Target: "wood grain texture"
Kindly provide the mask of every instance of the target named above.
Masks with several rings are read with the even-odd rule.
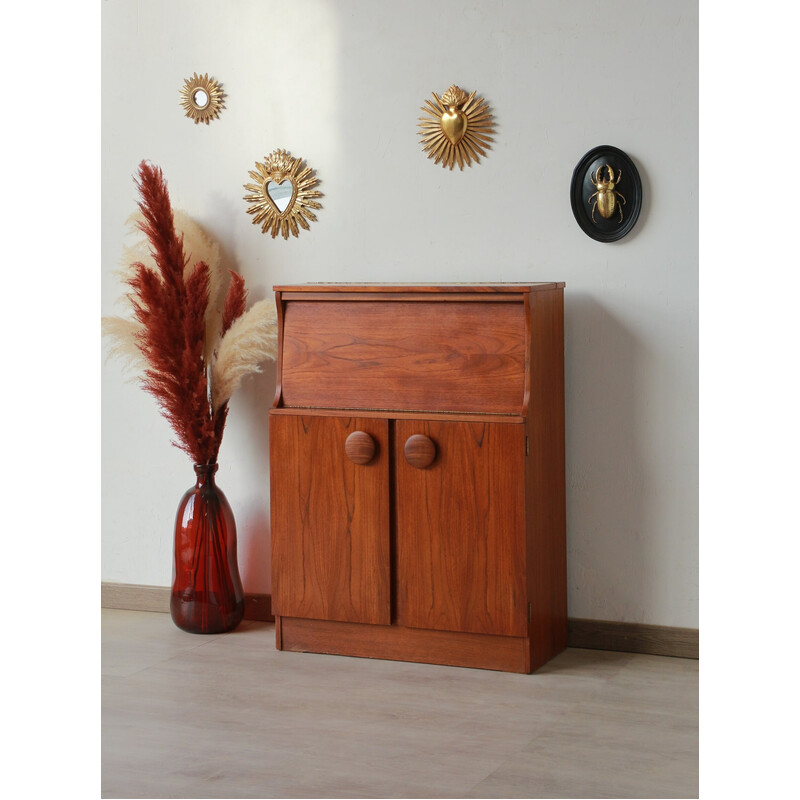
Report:
[[[525,639],[503,636],[462,633],[445,633],[440,631],[377,625],[368,626],[319,620],[296,619],[283,617],[281,621],[281,650],[332,654],[498,670],[521,673],[529,673],[527,643]]]
[[[346,438],[344,448],[346,456],[354,463],[360,465],[365,465],[369,463],[375,455],[376,449],[376,443],[369,434],[363,431],[355,431]]]
[[[275,614],[369,623],[390,623],[389,504],[388,424],[386,420],[327,417],[271,415],[270,420],[273,610]],[[368,433],[377,444],[377,453],[368,465],[355,465],[344,454],[345,439],[356,429]]]
[[[402,443],[415,434],[424,434],[436,443],[437,458],[433,465],[423,471],[408,464],[399,445],[395,447],[393,508],[396,522],[396,622],[401,626],[522,637],[527,636],[527,602],[525,582],[524,465],[524,429],[514,424],[395,421],[395,442]]]
[[[528,451],[526,475],[527,577],[528,596],[531,603],[530,643],[532,670],[537,668],[567,647],[567,594],[565,460],[563,291],[555,290],[531,295],[529,299],[531,338],[531,394],[527,420]]]
[[[436,447],[433,441],[429,437],[419,434],[414,434],[407,439],[403,447],[404,456],[408,464],[413,467],[420,469],[426,468],[432,464],[436,457]]]
[[[283,349],[281,355],[282,405],[295,407],[356,408],[517,414],[522,411],[526,351],[524,310],[521,302],[441,302],[434,294],[432,302],[405,302],[291,301],[283,304]]]

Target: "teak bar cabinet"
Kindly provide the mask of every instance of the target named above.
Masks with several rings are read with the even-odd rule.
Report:
[[[567,647],[565,505],[563,283],[434,286],[323,284],[275,287],[279,324],[277,390],[269,421],[271,493],[272,598],[278,649],[413,661],[530,673]]]

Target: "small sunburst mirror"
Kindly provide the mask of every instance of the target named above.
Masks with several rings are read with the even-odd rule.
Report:
[[[454,84],[440,97],[433,91],[434,102],[427,100],[421,109],[427,116],[418,118],[422,148],[434,162],[452,170],[456,162],[462,171],[465,166],[471,166],[473,160],[478,163],[493,140],[494,127],[493,118],[488,105],[484,99],[476,96],[475,90],[469,94]]]
[[[201,122],[208,124],[213,119],[217,118],[224,105],[224,95],[220,84],[215,80],[209,78],[208,74],[199,77],[195,72],[192,77],[184,80],[184,85],[180,92],[181,98],[181,104],[185,111],[185,115],[190,118],[197,124]]]
[[[323,196],[315,188],[319,182],[311,168],[301,159],[292,157],[286,150],[278,149],[265,158],[264,162],[255,162],[255,169],[248,172],[253,182],[243,185],[249,193],[243,199],[250,204],[246,213],[253,215],[252,224],[260,224],[263,233],[270,233],[273,239],[280,233],[287,240],[290,233],[297,238],[299,234],[299,227],[309,230],[309,222],[317,219],[311,209],[320,209],[321,205],[314,198]]]

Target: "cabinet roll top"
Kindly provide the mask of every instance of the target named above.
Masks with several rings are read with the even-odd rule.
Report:
[[[282,301],[282,345],[280,355],[280,392],[276,405],[292,407],[524,414],[528,361],[527,304],[522,294],[474,296],[404,295],[342,299],[321,294],[309,299],[300,293]]]

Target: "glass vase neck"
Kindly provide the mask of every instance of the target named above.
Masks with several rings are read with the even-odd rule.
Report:
[[[218,463],[211,463],[209,464],[195,464],[194,469],[197,479],[197,484],[201,485],[214,482],[214,476],[218,469]]]

